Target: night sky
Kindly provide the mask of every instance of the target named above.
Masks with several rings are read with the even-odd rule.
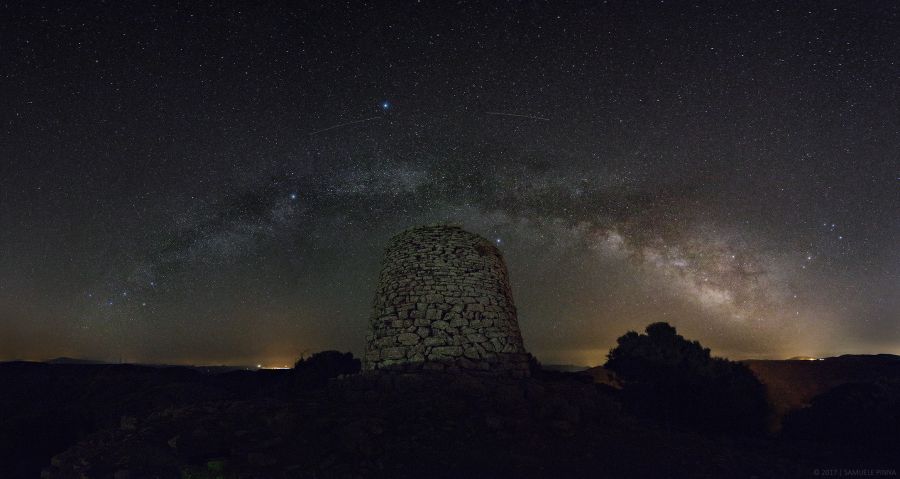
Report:
[[[63,355],[111,360],[205,364],[289,364],[299,355],[329,348],[362,353],[383,248],[391,235],[412,225],[454,222],[495,242],[506,257],[526,347],[545,363],[600,364],[618,336],[656,321],[669,321],[683,334],[732,359],[900,352],[900,7],[894,1],[818,2],[626,2],[490,2],[490,6],[439,1],[388,3],[288,2],[0,2],[0,359],[44,359]]]

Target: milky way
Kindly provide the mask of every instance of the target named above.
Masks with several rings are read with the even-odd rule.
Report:
[[[441,222],[457,223],[494,241],[506,256],[526,346],[545,362],[599,364],[617,336],[655,321],[667,321],[720,354],[740,358],[900,351],[900,227],[898,91],[898,8],[892,4],[765,4],[738,8],[624,4],[572,7],[536,2],[518,7],[446,5],[247,7],[4,6],[3,95],[0,188],[0,357],[37,359],[63,355],[135,361],[282,365],[309,350],[340,349],[361,353],[382,249],[391,235],[414,224]]]

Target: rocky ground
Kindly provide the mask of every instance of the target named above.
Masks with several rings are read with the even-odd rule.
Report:
[[[221,478],[505,477],[810,477],[815,468],[829,464],[828,452],[811,453],[799,445],[786,446],[766,439],[709,438],[688,432],[655,427],[624,415],[611,389],[563,375],[555,378],[511,380],[442,373],[363,375],[334,380],[324,389],[284,400],[218,401],[160,410],[144,418],[123,418],[119,426],[94,433],[53,459],[42,478],[213,478]]]
[[[10,362],[0,366],[0,382],[8,386],[0,389],[0,477],[93,478],[246,478],[489,477],[493,478],[594,477],[726,477],[730,478],[815,477],[815,471],[839,468],[898,469],[896,451],[876,447],[764,437],[710,436],[632,416],[616,388],[594,382],[590,375],[543,371],[530,378],[517,379],[431,371],[358,374],[319,382],[300,379],[295,371],[248,371],[211,375],[180,368],[146,368],[130,366],[56,366]]]

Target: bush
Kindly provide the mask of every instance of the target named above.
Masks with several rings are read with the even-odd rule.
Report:
[[[344,375],[349,375],[358,373],[361,368],[361,361],[353,357],[352,353],[342,353],[338,351],[329,350],[316,353],[308,358],[301,357],[294,365],[294,370],[295,374],[301,383],[308,385],[324,385],[329,379]]]
[[[764,387],[745,365],[720,358],[711,357],[709,350],[696,341],[690,341],[677,334],[676,329],[667,323],[653,323],[646,328],[646,334],[630,332],[619,338],[617,347],[610,351],[605,367],[613,371],[623,381],[623,395],[627,404],[638,414],[708,432],[755,434],[765,433],[769,411]]]

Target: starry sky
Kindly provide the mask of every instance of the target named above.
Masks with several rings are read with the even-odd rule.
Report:
[[[330,348],[362,353],[382,251],[391,235],[410,226],[438,221],[459,224],[497,243],[507,261],[526,347],[545,363],[600,364],[619,335],[665,320],[719,354],[737,359],[900,352],[900,7],[893,1],[789,1],[726,2],[395,2],[0,2],[0,359],[44,359],[63,355],[111,360],[203,364],[290,364],[298,355]]]

